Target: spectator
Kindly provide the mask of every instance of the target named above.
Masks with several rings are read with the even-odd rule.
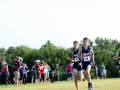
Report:
[[[15,84],[18,85],[19,84],[20,74],[19,69],[20,71],[20,57],[17,57],[17,59],[15,59],[14,64],[13,73],[15,77]]]
[[[100,71],[102,78],[102,79],[106,79],[105,66],[103,62],[102,65],[100,67]]]
[[[72,68],[73,70],[71,63],[69,63],[66,67],[67,79],[69,81],[71,81],[72,75]]]
[[[30,71],[29,70],[26,64],[24,62],[24,67],[25,71],[24,69],[24,75],[22,76],[24,76],[23,80],[24,84],[27,84],[27,79],[28,75],[26,74]]]
[[[25,64],[21,62],[23,62],[23,58],[20,58],[20,75],[19,84],[22,84],[24,76],[25,69],[24,65]]]
[[[45,64],[45,81],[48,82],[49,80],[49,74],[50,68],[48,64],[46,62]]]
[[[53,67],[51,66],[50,74],[49,75],[51,83],[54,83],[54,76],[56,75],[54,75],[57,70],[58,72],[58,69],[59,65],[57,64]]]
[[[40,71],[41,77],[40,81],[44,83],[45,75],[45,65],[43,59],[40,64]]]
[[[49,73],[51,73],[49,75],[51,83],[54,83],[54,75],[55,67],[51,67],[53,66],[49,67],[51,68]]]
[[[9,82],[10,75],[8,70],[8,66],[5,60],[3,58],[1,61],[1,67],[2,65],[1,70],[1,78],[3,79],[3,83],[6,83],[6,85],[11,84],[10,80]]]
[[[40,66],[40,60],[36,60],[35,63],[36,61],[35,66],[37,77],[37,82],[40,82],[41,77]]]
[[[31,69],[32,71],[31,70],[32,76],[31,83],[36,83],[37,78],[36,67],[35,69],[35,64],[34,64]]]
[[[11,75],[14,84],[16,84],[16,82],[15,82],[15,77],[13,72],[14,72],[14,68],[13,68]],[[14,62],[17,60],[18,56],[16,56],[14,57],[13,64],[14,65]],[[13,66],[14,67],[14,66]]]

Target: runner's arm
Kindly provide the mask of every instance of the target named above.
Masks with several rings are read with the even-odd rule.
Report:
[[[92,47],[90,47],[91,55],[92,60],[95,65],[94,55],[94,52]]]
[[[82,48],[80,48],[78,52],[78,56],[76,57],[81,58],[81,56]]]
[[[73,51],[72,54],[72,58],[69,57],[69,60],[72,62],[74,62]]]

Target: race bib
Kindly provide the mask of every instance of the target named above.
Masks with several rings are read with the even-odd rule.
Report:
[[[86,56],[85,58],[84,56],[84,61],[87,62],[85,61],[90,61],[90,56]]]
[[[79,60],[79,58],[75,58],[75,62],[78,62]]]

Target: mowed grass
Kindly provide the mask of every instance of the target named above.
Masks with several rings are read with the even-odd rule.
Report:
[[[73,81],[69,82],[65,81],[59,81],[61,82],[49,83],[44,83],[34,84],[30,84],[18,86],[13,85],[5,86],[6,85],[0,86],[0,88],[2,90],[76,90],[75,86]],[[105,80],[99,79],[94,79],[92,80],[94,84],[94,90],[120,90],[120,78],[117,78],[113,79],[109,79]],[[88,90],[87,87],[88,83],[87,85],[87,81],[79,81],[79,89],[82,90]]]

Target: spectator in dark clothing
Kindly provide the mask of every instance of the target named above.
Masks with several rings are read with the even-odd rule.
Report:
[[[51,83],[54,83],[54,78],[55,74],[54,76],[55,72],[59,71],[56,69],[60,66],[57,64],[53,67],[51,66],[50,74],[49,75]]]
[[[8,66],[5,60],[3,58],[1,61],[1,77],[2,81],[1,79],[1,84],[5,84],[7,85],[12,83],[9,81],[10,75],[8,70]],[[3,82],[4,83],[2,83],[2,82]]]
[[[37,77],[36,71],[35,64],[34,64],[31,69],[32,70],[31,73],[32,74],[31,77],[32,75],[31,83],[36,83]]]
[[[14,84],[16,84],[15,80],[14,71],[14,67],[12,70],[11,76]],[[13,66],[14,64],[14,63],[17,59],[19,57],[15,56],[13,62]]]
[[[56,68],[52,67],[51,68],[49,75],[51,83],[54,83],[54,73],[55,69]]]
[[[24,76],[25,69],[24,64],[24,62],[23,64],[21,59],[20,61],[20,75],[19,84],[22,84]]]
[[[24,62],[24,69],[23,82],[25,84],[27,84],[27,79],[28,75],[26,74],[30,71],[29,70],[26,64]]]

